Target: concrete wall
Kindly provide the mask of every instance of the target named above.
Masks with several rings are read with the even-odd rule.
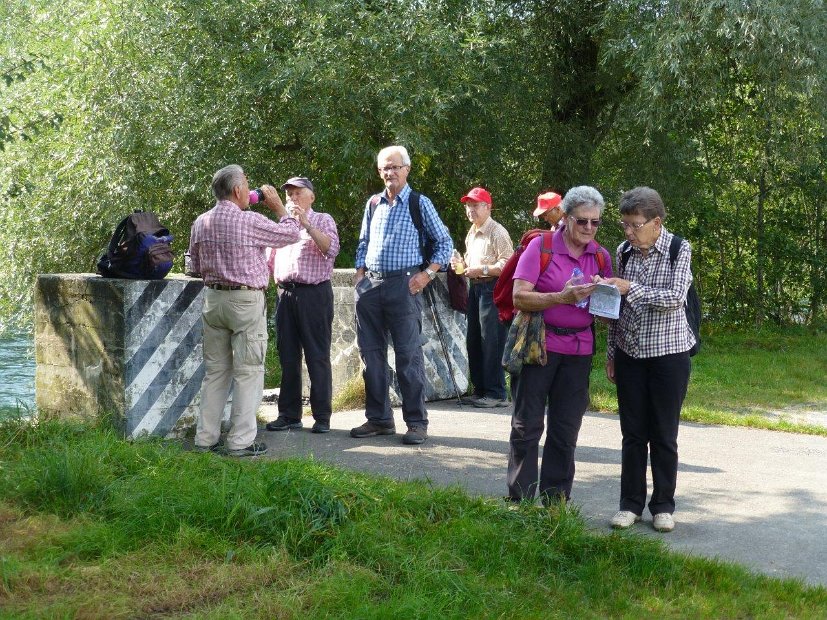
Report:
[[[97,417],[103,414],[112,415],[114,424],[129,439],[145,434],[167,437],[184,435],[194,427],[200,400],[200,388],[204,373],[201,348],[203,291],[202,281],[174,274],[162,281],[140,281],[102,278],[93,274],[45,274],[38,277],[35,295],[36,405],[43,415]],[[361,381],[361,362],[355,341],[353,269],[334,270],[334,317],[332,354],[335,394],[347,386]],[[465,349],[465,316],[449,309],[444,273],[431,284],[436,298],[436,310],[459,390],[464,394],[468,388],[468,367]],[[428,384],[426,394],[428,401],[454,397],[455,392],[430,307],[424,304],[422,340]],[[395,386],[390,394],[394,404],[400,404]],[[394,369],[394,355],[389,346],[390,372]],[[308,383],[306,376],[302,386],[307,393]]]
[[[142,281],[102,278],[92,274],[49,274],[38,276],[35,298],[36,405],[42,414],[96,417],[102,414],[112,415],[115,426],[130,438],[146,434],[165,436],[181,434],[194,425],[204,371],[201,347],[202,281],[176,276],[159,281]]]

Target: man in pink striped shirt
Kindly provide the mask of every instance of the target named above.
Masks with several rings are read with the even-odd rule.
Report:
[[[299,222],[288,214],[275,188],[265,184],[261,189],[266,206],[279,218],[278,222],[249,210],[250,194],[247,178],[239,165],[229,165],[216,172],[212,181],[212,189],[217,201],[215,207],[197,218],[191,229],[190,250],[193,271],[202,275],[206,287],[203,311],[203,354],[206,370],[202,386],[201,405],[195,440],[196,450],[217,450],[222,416],[232,384],[233,396],[230,419],[231,425],[225,440],[225,452],[236,457],[266,453],[266,444],[254,441],[257,433],[256,414],[263,397],[264,364],[267,342],[265,291],[270,281],[265,252],[267,247],[283,247],[299,240]]]
[[[335,259],[339,252],[340,244],[336,224],[331,215],[314,211],[315,191],[312,182],[307,177],[292,177],[281,186],[288,194],[287,208],[298,220],[303,229],[298,241],[271,253],[274,277],[279,286],[279,299],[276,317],[277,344],[282,373],[278,404],[279,417],[266,425],[269,431],[280,431],[302,428],[301,379],[302,353],[304,356],[310,381],[310,406],[315,421],[312,429],[313,433],[329,433],[332,407],[332,372],[330,356],[333,314],[333,294],[331,279]]]

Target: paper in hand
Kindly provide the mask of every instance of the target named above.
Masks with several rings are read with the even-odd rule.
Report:
[[[589,308],[589,312],[594,315],[612,319],[618,319],[619,315],[621,296],[616,286],[599,283],[595,288],[590,297]]]

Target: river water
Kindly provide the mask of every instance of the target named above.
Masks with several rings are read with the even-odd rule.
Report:
[[[0,336],[0,409],[18,408],[25,409],[30,409],[34,407],[35,393],[34,384],[35,366],[33,341],[30,335],[24,334],[8,334]]]

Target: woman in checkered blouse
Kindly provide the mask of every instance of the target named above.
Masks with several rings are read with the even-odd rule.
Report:
[[[691,246],[686,241],[682,241],[674,267],[671,263],[669,249],[673,235],[664,226],[666,212],[661,198],[655,190],[647,187],[637,187],[625,193],[620,202],[621,226],[629,243],[628,256],[622,258],[623,243],[617,249],[618,277],[606,281],[617,286],[623,298],[620,317],[610,324],[606,368],[608,379],[616,384],[622,440],[621,496],[618,511],[611,520],[612,527],[624,529],[641,520],[647,494],[647,456],[651,461],[653,492],[648,505],[656,531],[667,532],[674,528],[675,495],[678,461],[677,442],[680,412],[687,388],[690,371],[689,351],[696,342],[684,313],[684,303],[693,278],[690,270]]]

